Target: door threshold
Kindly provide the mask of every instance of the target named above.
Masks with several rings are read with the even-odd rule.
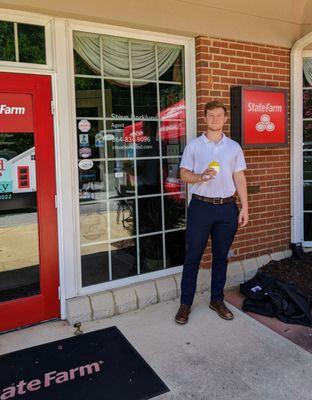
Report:
[[[27,325],[20,327],[15,328],[3,331],[0,332],[0,335],[5,335],[3,334],[19,331],[30,328],[31,327],[37,326],[41,325],[45,323],[52,322],[61,321],[61,318],[54,318],[52,319],[46,320],[39,322]]]

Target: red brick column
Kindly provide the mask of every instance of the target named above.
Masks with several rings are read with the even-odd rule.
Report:
[[[223,101],[230,111],[230,86],[253,85],[290,89],[290,49],[266,45],[203,37],[197,37],[196,42],[196,64],[198,131],[204,130],[203,111],[206,101],[215,100]],[[250,218],[249,225],[245,228],[240,228],[232,247],[236,255],[230,261],[252,258],[260,255],[288,249],[290,240],[290,146],[282,148],[275,148],[249,149],[244,151],[248,168],[246,173],[248,186],[260,186],[260,192],[256,194],[249,194]],[[209,267],[211,259],[209,245],[202,261],[202,267]],[[230,136],[230,115],[224,132]]]

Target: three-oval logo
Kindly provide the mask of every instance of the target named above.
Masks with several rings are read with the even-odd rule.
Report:
[[[271,121],[271,119],[270,115],[266,114],[262,114],[260,118],[260,123],[259,121],[256,125],[256,129],[258,132],[262,132],[266,131],[268,132],[272,132],[275,130],[275,126],[274,122]]]

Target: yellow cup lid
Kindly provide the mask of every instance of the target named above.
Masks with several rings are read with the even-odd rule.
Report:
[[[209,163],[209,167],[219,167],[220,165],[218,162],[214,161],[213,161]]]

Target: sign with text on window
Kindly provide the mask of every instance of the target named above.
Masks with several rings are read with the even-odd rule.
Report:
[[[33,124],[33,116],[32,99],[32,95],[28,94],[10,93],[0,93],[0,132],[4,133],[11,132],[9,133],[21,132],[26,133],[34,131]]]
[[[244,147],[281,147],[287,145],[287,138],[288,120],[287,116],[288,110],[287,90],[282,89],[255,87],[235,87],[231,89],[231,132],[232,138],[239,142]]]
[[[186,115],[185,110],[185,103],[184,99],[183,99],[159,112],[159,116],[161,120],[160,135],[160,139],[175,139],[185,135],[185,119]],[[133,141],[137,143],[144,142],[150,142],[151,132],[154,129],[150,129],[155,125],[155,121],[139,121],[134,123],[134,132],[132,125],[125,127],[123,131],[123,140],[126,142],[131,142]]]

